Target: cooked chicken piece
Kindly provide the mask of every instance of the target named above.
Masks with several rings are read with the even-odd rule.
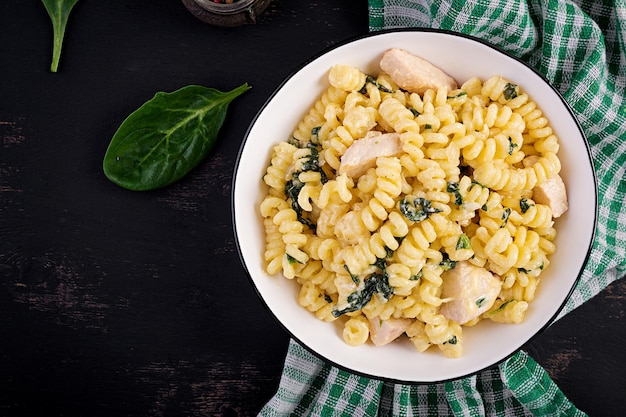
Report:
[[[338,219],[335,225],[335,235],[342,241],[351,244],[358,244],[363,237],[362,233],[361,233],[364,227],[362,219],[362,213],[359,211],[349,211]]]
[[[444,86],[451,90],[458,88],[458,83],[450,76],[429,62],[402,49],[397,48],[393,48],[386,51],[383,55],[379,65],[383,71],[390,75],[393,81],[406,91],[422,94],[428,89],[437,89]]]
[[[543,183],[538,185],[533,188],[533,200],[537,203],[546,205],[550,207],[554,218],[557,218],[564,214],[568,209],[568,202],[566,188],[562,179],[557,173],[557,175],[544,181]],[[539,157],[535,156],[530,156],[524,159],[523,164],[527,167],[531,166],[539,160]]]
[[[370,337],[375,346],[382,346],[387,344],[398,338],[398,337],[404,333],[411,323],[411,319],[401,318],[390,318],[386,320],[382,320],[377,317],[369,319]]]
[[[546,205],[550,207],[554,218],[557,218],[564,214],[568,209],[568,203],[565,185],[562,179],[558,174],[556,176],[545,181],[540,185],[533,188],[533,200],[538,203]]]
[[[355,179],[366,173],[368,169],[376,166],[376,158],[383,156],[394,156],[398,154],[402,151],[402,145],[399,134],[395,133],[385,133],[387,134],[369,135],[360,139],[355,140],[342,156],[338,173],[340,176],[344,173]]]
[[[443,281],[441,298],[445,301],[440,308],[440,313],[449,319],[463,324],[477,317],[492,306],[501,290],[502,280],[484,268],[478,267],[466,261],[456,262],[455,267],[441,274]]]

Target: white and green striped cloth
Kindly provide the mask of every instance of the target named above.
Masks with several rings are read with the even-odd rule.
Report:
[[[624,277],[626,268],[626,220],[625,177],[626,153],[626,0],[369,0],[369,25],[372,32],[384,29],[415,27],[439,28],[463,33],[488,41],[520,58],[545,75],[571,105],[588,139],[598,179],[599,195],[598,227],[590,258],[580,281],[561,314],[566,314],[598,293],[613,281]],[[522,350],[498,366],[459,380],[432,385],[402,385],[357,376],[325,363],[291,340],[278,390],[261,411],[262,416],[586,416],[569,401],[543,368]]]

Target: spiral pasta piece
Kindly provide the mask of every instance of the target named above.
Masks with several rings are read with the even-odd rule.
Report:
[[[394,157],[379,157],[376,162],[377,187],[374,193],[374,198],[378,200],[387,209],[392,209],[395,205],[395,200],[400,194],[402,190],[401,177],[401,172],[402,168],[399,159]]]
[[[330,322],[336,320],[336,318],[332,313],[333,306],[323,291],[310,281],[306,281],[302,284],[298,299],[299,304],[316,315],[321,320]]]
[[[419,127],[412,112],[401,102],[397,98],[390,96],[381,102],[378,110],[382,121],[391,127],[396,133],[413,132],[420,132]]]
[[[365,84],[366,80],[366,75],[358,68],[346,65],[338,64],[331,67],[329,73],[328,78],[331,85],[348,92],[360,90]]]
[[[263,180],[270,188],[270,193],[274,195],[283,195],[287,178],[287,173],[293,162],[293,156],[298,149],[297,147],[286,142],[281,142],[273,148],[271,160]]]
[[[311,108],[307,114],[298,125],[291,136],[301,144],[312,141],[321,143],[327,139],[330,129],[324,126],[326,120],[325,115],[327,106],[331,106],[335,104],[342,106],[348,93],[336,87],[330,86]]]
[[[369,328],[366,317],[361,316],[356,317],[351,317],[344,325],[343,334],[343,338],[345,342],[349,345],[353,346],[357,346],[363,344],[368,340],[369,336]]]

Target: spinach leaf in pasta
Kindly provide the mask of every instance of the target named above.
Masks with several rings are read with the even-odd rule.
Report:
[[[288,254],[286,254],[287,259],[290,265],[293,265],[297,263],[303,263],[301,262],[295,258]]]
[[[308,142],[306,146],[310,150],[311,154],[306,158],[302,165],[302,171],[310,171],[319,172],[321,177],[321,183],[323,184],[327,182],[327,178],[326,174],[320,165],[319,160],[319,153],[318,146],[312,142]]]
[[[285,189],[285,193],[288,199],[290,199],[292,208],[296,213],[299,222],[307,226],[313,230],[316,230],[316,225],[310,220],[304,216],[304,211],[298,202],[298,196],[305,184],[299,178],[299,172],[292,173],[292,178],[286,182]]]
[[[460,183],[451,181],[447,183],[447,186],[446,191],[453,194],[455,198],[453,203],[457,206],[461,206],[463,203],[463,197],[460,192],[459,188],[459,184]]]
[[[460,91],[460,92],[453,96],[447,96],[447,99],[453,99],[465,96],[467,95],[467,92],[463,91]]]
[[[377,294],[386,300],[389,300],[393,294],[393,287],[389,284],[387,272],[384,272],[371,274],[367,279],[365,279],[362,286],[347,297],[347,304],[344,308],[337,310],[336,308],[332,313],[334,317],[338,317],[344,314],[360,310],[366,306],[374,295]]]
[[[444,344],[449,343],[447,344],[456,345],[458,342],[457,337],[458,336],[454,335],[449,340],[443,343]]]
[[[522,213],[526,213],[528,209],[534,205],[525,198],[521,198],[523,199],[520,199],[520,209]]]
[[[385,300],[389,300],[394,295],[394,288],[389,283],[389,277],[386,271],[387,259],[393,257],[393,251],[386,247],[386,258],[378,258],[374,265],[378,268],[377,272],[373,273],[366,278],[361,286],[347,297],[347,305],[341,309],[335,309],[332,314],[337,317],[350,312],[357,311],[363,308],[368,304],[372,297],[376,294]],[[360,284],[360,279],[351,273],[345,264],[344,267],[356,284]]]
[[[494,310],[489,313],[490,316],[494,315],[504,310],[506,306],[512,302],[517,301],[512,299],[510,300],[508,300],[501,304],[498,308]]]
[[[464,233],[460,235],[456,245],[456,249],[458,250],[465,249],[471,249],[470,238]]]
[[[423,270],[420,270],[419,272],[409,277],[409,281],[419,281],[423,276]]]
[[[443,256],[442,260],[439,265],[445,271],[452,269],[456,266],[456,261],[454,261],[450,259],[448,254],[444,252],[443,251]]]
[[[511,210],[511,208],[506,208],[503,212],[502,216],[503,224],[499,227],[503,228],[507,226],[506,225],[510,216]]]
[[[424,220],[428,218],[431,214],[441,212],[441,209],[436,208],[432,207],[431,201],[425,198],[416,198],[412,201],[408,200],[405,198],[400,202],[399,207],[402,214],[408,219],[412,221],[419,222]]]
[[[365,83],[359,92],[362,94],[366,94],[367,92],[367,84],[369,83],[373,85],[379,90],[386,93],[393,93],[393,90],[392,90],[381,84],[373,77],[369,76],[366,77],[366,81]]]
[[[352,280],[355,284],[359,284],[360,282],[360,280],[358,276],[354,274],[351,273],[348,266],[344,264],[344,269],[347,271],[350,276]]]
[[[292,173],[291,179],[286,182],[285,189],[285,194],[291,201],[291,206],[296,213],[299,221],[314,231],[316,228],[316,224],[305,216],[305,212],[298,202],[298,197],[305,183],[301,181],[299,177],[300,173],[309,171],[318,172],[320,175],[322,184],[328,181],[327,177],[319,162],[319,151],[318,146],[312,142],[309,142],[304,146],[310,150],[310,154],[302,158],[301,162],[301,170]]]
[[[517,149],[518,145],[518,144],[512,141],[514,140],[509,136],[508,139],[509,143],[509,147],[508,154],[511,155],[512,155],[516,147]]]
[[[518,95],[518,88],[517,84],[507,83],[503,91],[503,95],[506,100],[510,100],[516,98]]]

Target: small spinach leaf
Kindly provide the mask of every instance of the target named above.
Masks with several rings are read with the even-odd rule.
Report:
[[[452,338],[447,341],[442,344],[444,344],[448,343],[452,345],[456,345],[458,342],[456,335],[453,335]]]
[[[508,83],[507,83],[503,91],[503,95],[506,100],[510,100],[516,98],[518,95],[518,89],[516,84]]]
[[[438,265],[442,267],[443,271],[447,271],[456,267],[457,262],[450,259],[448,254],[444,252],[442,260]]]
[[[417,273],[409,277],[409,281],[416,281],[420,280],[423,276],[423,270],[421,270]]]
[[[509,143],[509,149],[508,154],[511,155],[512,155],[516,147],[517,148],[519,146],[517,143],[513,142],[512,138],[509,135],[508,139]]]
[[[505,227],[507,223],[511,213],[511,208],[506,208],[503,212],[502,216],[503,224],[499,227],[503,228]]]
[[[525,198],[521,198],[520,201],[520,209],[522,213],[526,213],[529,208],[535,205],[531,203]]]
[[[461,193],[460,192],[459,187],[460,183],[451,181],[447,183],[446,191],[453,194],[455,198],[454,203],[457,206],[461,206],[463,203],[463,197]]]
[[[419,116],[421,113],[416,109],[412,107],[408,107],[408,110],[411,111],[412,115],[415,117]]]
[[[460,92],[453,96],[447,96],[447,99],[453,99],[465,96],[467,95],[467,92],[463,91],[460,91]]]
[[[415,198],[412,202],[405,197],[399,204],[399,208],[402,214],[408,219],[412,221],[419,222],[424,220],[432,214],[436,213],[441,212],[441,209],[433,208],[431,201],[425,198]]]
[[[456,249],[458,250],[465,249],[471,249],[471,245],[470,238],[464,233],[460,235],[456,245]]]
[[[103,168],[105,175],[113,182],[121,187],[136,191],[160,188],[179,180],[201,162],[213,148],[219,131],[225,119],[229,103],[250,88],[246,83],[228,92],[222,92],[215,89],[194,85],[187,86],[171,93],[159,92],[127,117],[122,123],[113,137],[104,157]]]
[[[42,0],[43,3],[51,20],[53,28],[53,50],[50,72],[57,72],[61,54],[65,32],[69,16],[72,9],[79,0]]]
[[[508,300],[501,304],[498,308],[494,310],[489,313],[490,316],[494,315],[503,311],[508,304],[515,301],[516,300],[510,299],[512,300]]]
[[[382,92],[389,93],[393,93],[393,90],[392,90],[381,84],[373,77],[371,76],[367,76],[366,81],[362,88],[358,92],[362,94],[367,94],[367,84],[369,83],[373,84],[376,88]]]

